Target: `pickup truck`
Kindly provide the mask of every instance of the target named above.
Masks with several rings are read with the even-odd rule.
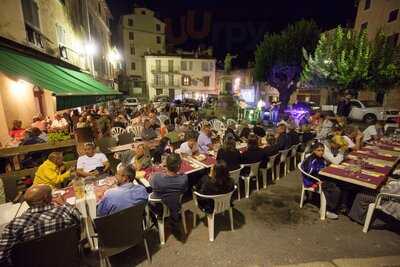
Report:
[[[393,121],[396,117],[400,117],[400,110],[391,108],[386,108],[379,106],[376,102],[372,101],[362,101],[355,99],[351,99],[351,111],[349,115],[350,119],[358,121],[362,121],[369,124],[376,122],[378,120],[382,120],[388,122]],[[332,111],[336,114],[337,109],[337,105],[322,105],[322,111]]]

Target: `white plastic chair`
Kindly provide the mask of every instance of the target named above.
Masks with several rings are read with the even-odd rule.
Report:
[[[169,120],[169,117],[165,115],[160,115],[157,117],[160,122],[160,123],[164,125],[164,122],[167,120]]]
[[[240,183],[239,185],[241,174],[241,170],[244,168],[240,167],[239,169],[235,170],[229,172],[230,177],[233,179],[237,187],[238,199],[239,201],[241,196],[240,191]]]
[[[260,162],[255,162],[257,163],[245,164],[241,164],[241,168],[249,167],[250,168],[250,172],[249,175],[245,176],[242,176],[243,181],[244,179],[245,185],[245,197],[248,198],[249,198],[250,190],[250,179],[253,177],[257,178],[256,179],[256,184],[257,192],[259,189],[259,180],[258,182],[259,176],[259,168]]]
[[[228,211],[229,213],[231,228],[232,231],[234,231],[233,214],[233,210],[231,204],[232,193],[236,190],[236,185],[234,190],[228,193],[219,195],[204,195],[199,193],[195,191],[193,193],[193,199],[196,206],[196,210],[193,219],[193,227],[197,226],[196,225],[197,215],[203,214],[207,216],[209,235],[209,239],[212,243],[214,240],[214,221],[215,215]],[[212,214],[208,214],[202,211],[199,207],[198,198],[209,199],[214,200],[214,209]]]
[[[289,154],[291,150],[291,148],[284,150],[280,150],[280,158],[278,166],[278,181],[282,176],[280,170],[282,164],[284,164],[284,176],[286,176],[288,172],[287,167],[287,161]]]
[[[272,180],[273,182],[276,178],[275,173],[276,173],[275,164],[276,157],[279,156],[279,153],[275,155],[269,157],[269,159],[265,168],[260,168],[261,174],[262,172],[263,182],[263,188],[266,188],[267,186],[267,176],[268,170],[271,170]]]
[[[305,160],[307,154],[310,153],[312,144],[312,141],[311,141],[307,143],[303,152],[298,152],[300,155],[300,161],[304,161],[304,158]]]
[[[120,127],[113,127],[111,130],[112,137],[114,138],[118,138],[119,135],[127,132],[126,131],[124,128]]]
[[[221,136],[222,134],[222,137],[224,133],[226,129],[226,128],[223,122],[217,119],[214,119],[210,121],[211,127],[211,129],[215,131]]]
[[[227,119],[227,125],[232,125],[230,124],[237,125],[238,124],[236,120],[232,119]]]
[[[318,183],[318,187],[317,188],[309,187],[305,187],[303,182],[303,178],[301,176],[302,185],[302,189],[300,203],[300,208],[304,207],[303,206],[305,194],[306,191],[317,193],[320,195],[320,218],[321,220],[325,220],[326,216],[326,199],[324,194],[322,190],[322,181],[319,179],[307,173],[303,170],[301,166],[302,162],[298,163],[298,168],[304,176],[306,176],[311,179],[316,181]]]
[[[295,169],[297,165],[297,152],[299,148],[302,145],[300,144],[296,144],[298,145],[293,145],[291,148],[290,157],[293,161],[294,162],[293,164],[293,168]],[[290,161],[289,164],[290,164],[289,167],[291,166]]]
[[[162,204],[163,210],[163,214],[160,216],[156,214],[155,215],[157,219],[157,221],[159,232],[159,236],[161,245],[165,245],[165,230],[164,226],[165,218],[169,217],[170,215],[170,211],[168,207],[164,204],[160,198],[156,198],[152,192],[149,196],[149,202],[157,203]],[[181,217],[184,229],[184,233],[186,234],[187,232],[186,219],[184,211],[181,211]],[[181,200],[182,198],[183,194],[182,196],[181,194]]]
[[[364,224],[363,228],[363,232],[366,233],[368,232],[369,226],[371,222],[375,209],[380,209],[382,208],[381,204],[382,198],[396,198],[400,200],[400,195],[396,194],[384,193],[379,193],[374,203],[370,203],[368,207],[368,209]]]
[[[199,122],[198,127],[199,132],[203,126],[209,124],[207,125],[211,124],[207,121],[205,120],[203,120]]]
[[[127,131],[134,134],[134,139],[135,141],[142,140],[141,133],[142,135],[143,128],[142,126],[136,125],[134,126],[129,126],[127,127]]]

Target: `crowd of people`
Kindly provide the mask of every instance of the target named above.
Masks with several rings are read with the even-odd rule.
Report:
[[[373,197],[370,192],[363,191],[356,187],[319,176],[319,171],[330,163],[339,164],[349,151],[360,149],[366,142],[379,139],[383,134],[383,124],[379,121],[362,131],[348,123],[345,116],[330,117],[318,112],[311,117],[309,123],[299,128],[290,118],[280,121],[272,131],[261,124],[232,123],[227,125],[223,133],[216,132],[209,123],[202,123],[199,129],[200,120],[196,111],[181,113],[174,108],[168,107],[159,112],[150,104],[136,111],[127,110],[118,105],[72,111],[62,115],[58,114],[52,122],[38,118],[34,119],[30,132],[34,132],[33,136],[21,138],[21,143],[35,143],[43,133],[54,131],[67,131],[72,133],[80,128],[88,128],[92,131],[94,142],[85,142],[83,154],[79,156],[76,166],[66,168],[63,162],[63,153],[53,151],[39,167],[33,180],[33,184],[25,193],[25,199],[30,207],[22,216],[15,219],[4,229],[0,242],[0,261],[8,261],[10,251],[15,243],[52,233],[79,221],[79,212],[70,206],[51,204],[51,189],[63,187],[76,177],[80,178],[115,176],[116,186],[106,191],[97,206],[97,216],[107,216],[121,210],[148,201],[149,190],[135,181],[136,175],[152,166],[161,164],[165,166],[166,171],[153,174],[150,184],[154,195],[160,198],[171,211],[171,221],[173,232],[180,240],[185,239],[180,224],[180,198],[189,188],[188,176],[179,172],[183,157],[215,152],[217,162],[211,169],[209,174],[199,178],[195,188],[202,194],[211,195],[227,193],[234,190],[234,183],[228,172],[240,169],[240,165],[259,162],[261,167],[266,167],[270,157],[299,144],[299,151],[304,151],[313,143],[308,155],[302,163],[302,167],[305,172],[320,177],[323,181],[322,189],[327,199],[327,217],[335,220],[340,212],[346,214],[356,221],[362,223],[366,212],[366,206]],[[113,127],[125,128],[134,126],[142,126],[140,137],[143,141],[157,140],[156,146],[150,147],[145,142],[134,144],[130,150],[114,153],[102,149],[99,144],[113,142],[114,147],[117,141],[110,133]],[[16,122],[10,135],[15,138],[23,136],[21,124]],[[205,212],[213,212],[213,201],[202,200],[201,205]],[[314,181],[304,177],[303,182],[306,187],[315,187]],[[236,147],[237,142],[246,143],[248,148],[240,152]],[[110,159],[118,159],[119,163],[113,173]],[[150,207],[156,214],[160,212],[160,206]],[[160,115],[164,116],[164,120],[160,120]],[[98,144],[101,150],[95,149]]]

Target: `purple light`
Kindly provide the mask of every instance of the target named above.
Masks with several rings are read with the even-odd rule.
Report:
[[[302,108],[295,108],[293,109],[289,109],[285,110],[285,113],[288,113],[293,119],[298,126],[300,122],[303,118],[304,118],[308,119],[309,111]]]

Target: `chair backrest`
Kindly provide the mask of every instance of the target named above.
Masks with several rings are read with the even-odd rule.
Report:
[[[16,244],[12,249],[11,258],[14,266],[19,267],[37,267],[41,266],[62,267],[79,266],[79,253],[80,231],[80,226],[75,226],[32,240],[27,241]]]
[[[258,177],[259,167],[261,162],[254,162],[256,163],[245,164],[241,164],[242,169],[243,168],[248,167],[250,168],[250,172],[249,176],[254,176]]]
[[[163,217],[168,217],[170,215],[170,211],[166,204],[162,201],[162,199],[155,196],[154,193],[151,193],[148,198],[149,202],[158,203],[162,204],[163,208]],[[182,193],[179,197],[179,202],[182,203],[183,194]]]
[[[295,157],[297,154],[297,152],[299,148],[301,145],[302,144],[295,144],[297,145],[293,145],[290,149],[291,149],[291,157]]]
[[[213,213],[215,214],[223,212],[230,209],[231,207],[231,201],[232,195],[236,189],[237,187],[235,186],[233,191],[230,192],[225,194],[215,195],[204,195],[199,193],[195,191],[193,193],[193,198],[195,202],[196,206],[198,206],[198,205],[197,199],[198,197],[206,199],[210,199],[214,201],[214,209]]]
[[[119,135],[118,136],[118,145],[122,145],[129,144],[134,142],[134,137],[135,137],[133,133],[128,132],[124,132],[126,133],[123,133]]]
[[[162,124],[164,124],[165,121],[169,119],[169,117],[165,115],[160,115],[159,114],[158,119],[161,123]]]
[[[269,169],[273,168],[274,164],[275,166],[275,161],[277,157],[278,155],[279,157],[279,153],[276,154],[271,156],[270,156],[268,161],[267,164],[267,169]]]
[[[205,120],[204,120],[200,121],[200,123],[198,125],[198,130],[201,130],[202,127],[207,124],[211,124],[207,121]]]
[[[217,119],[214,119],[210,121],[211,127],[212,129],[216,131],[220,131],[225,129],[225,126],[223,122]]]
[[[143,226],[144,212],[146,203],[142,203],[107,216],[95,218],[94,221],[95,230],[98,235],[100,248],[105,256],[110,256],[115,255],[129,248],[134,246],[143,241],[144,235],[143,236],[144,231]]]
[[[237,121],[233,119],[228,119],[227,121],[227,125],[231,125],[232,124],[237,125]]]
[[[135,125],[133,126],[129,126],[128,125],[127,130],[129,133],[133,133],[135,137],[141,137],[142,131],[143,131],[143,127],[139,125]]]
[[[279,151],[281,156],[280,158],[280,162],[285,162],[289,153],[291,150],[291,148],[285,150],[281,150]]]
[[[5,177],[5,176],[0,178],[2,181],[2,185],[4,190],[5,196],[5,201],[7,202],[12,201],[16,198],[18,191],[17,182],[18,184],[18,179],[14,177]]]
[[[121,134],[126,132],[127,131],[123,128],[119,127],[113,127],[111,130],[111,132],[112,136],[116,138]]]
[[[243,168],[241,166],[239,169],[235,170],[229,172],[230,177],[236,182],[234,183],[238,183],[240,179],[240,175]]]
[[[310,174],[309,174],[302,169],[302,166],[301,166],[303,162],[301,162],[298,164],[298,168],[304,176],[308,177],[308,178],[312,179],[321,184],[321,180],[318,178]]]

